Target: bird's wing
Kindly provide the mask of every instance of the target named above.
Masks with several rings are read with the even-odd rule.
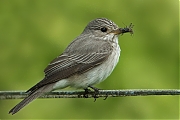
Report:
[[[94,40],[89,41],[87,41],[91,39],[82,40],[82,42],[78,41],[78,39],[77,39],[71,43],[67,48],[64,53],[59,56],[56,58],[46,67],[44,71],[45,73],[45,78],[27,91],[27,92],[31,91],[31,92],[45,85],[57,82],[58,81],[72,76],[76,74],[81,74],[101,64],[108,58],[112,51],[112,47],[110,43],[106,41],[98,40],[92,41]]]

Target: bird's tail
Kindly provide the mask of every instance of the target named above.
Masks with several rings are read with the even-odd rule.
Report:
[[[9,111],[9,114],[13,114],[12,115],[16,113],[20,110],[25,106],[35,99],[37,98],[44,93],[52,91],[53,87],[53,86],[51,83],[50,85],[46,85],[36,90],[29,94],[29,96],[28,96],[14,107]]]

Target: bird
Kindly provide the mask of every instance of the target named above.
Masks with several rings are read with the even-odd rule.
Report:
[[[128,32],[133,33],[132,26],[133,28],[132,22],[129,27],[120,28],[112,21],[106,18],[96,18],[88,23],[83,32],[70,43],[64,51],[64,52],[50,62],[48,66],[44,70],[45,75],[43,79],[25,92],[29,95],[9,111],[9,114],[14,114],[16,113],[32,101],[42,95],[48,92],[58,89],[62,89],[67,87],[71,87],[85,90],[85,93],[88,92],[88,88],[92,88],[94,91],[98,92],[98,88],[93,87],[94,85],[99,83],[105,80],[112,72],[117,64],[119,60],[120,54],[121,49],[118,43],[118,35]]]

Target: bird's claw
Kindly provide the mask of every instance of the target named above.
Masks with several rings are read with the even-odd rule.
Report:
[[[98,95],[99,93],[99,89],[91,86],[87,86],[90,88],[94,90],[94,94],[92,95],[94,98],[94,103],[98,97],[99,99]],[[88,98],[89,91],[90,93],[91,91],[91,90],[87,88],[83,90],[85,90],[85,91],[83,95],[84,98]]]
[[[94,95],[93,93],[94,101],[95,102],[98,97],[99,99],[98,95],[99,93],[99,89],[91,86],[87,86],[94,90]]]

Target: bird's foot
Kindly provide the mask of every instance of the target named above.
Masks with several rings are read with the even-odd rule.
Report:
[[[90,93],[91,91],[91,90],[87,88],[84,89],[85,91],[83,95],[84,98],[88,98],[89,91]]]
[[[87,86],[94,90],[94,96],[93,94],[94,99],[94,103],[98,97],[99,91],[100,89],[97,88],[92,86]]]
[[[90,88],[94,90],[94,95],[93,93],[94,101],[95,102],[97,98],[100,98],[98,96],[100,88],[99,90],[98,88],[91,86],[87,86]],[[92,91],[91,90],[87,88],[83,90],[85,90],[85,91],[83,95],[84,98],[88,98],[88,94]],[[105,96],[104,100],[105,100],[109,97],[107,96],[109,95]]]

